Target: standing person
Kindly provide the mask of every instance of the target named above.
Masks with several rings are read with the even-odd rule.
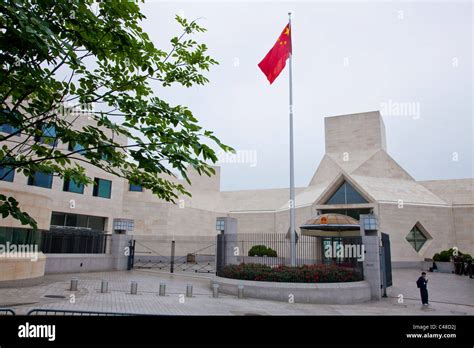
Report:
[[[422,304],[425,306],[427,306],[429,305],[428,300],[428,293],[427,286],[428,280],[426,277],[426,273],[424,272],[422,272],[416,283],[417,283],[417,286],[420,290]]]

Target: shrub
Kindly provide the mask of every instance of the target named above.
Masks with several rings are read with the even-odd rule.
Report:
[[[449,262],[451,260],[452,252],[451,254],[449,250],[444,250],[439,253],[437,259],[435,260],[434,258],[434,261],[443,262]]]
[[[276,251],[264,245],[255,245],[249,250],[248,255],[249,256],[260,256],[277,257],[277,255]]]
[[[223,268],[221,276],[227,278],[246,280],[280,282],[307,283],[321,283],[344,282],[350,282],[363,280],[362,274],[355,269],[332,265],[325,265],[321,264],[315,265],[307,265],[295,267],[285,266],[280,266],[273,268],[269,266],[260,264],[247,264],[243,263],[238,265],[228,265]]]
[[[450,249],[441,251],[440,253],[436,253],[433,257],[433,261],[438,262],[450,262],[450,261],[455,259],[456,258],[457,261],[464,260],[468,260],[470,256],[472,260],[472,257],[468,254],[464,254],[460,251],[458,250],[457,256],[458,257],[454,257],[454,253],[455,249],[451,248]]]

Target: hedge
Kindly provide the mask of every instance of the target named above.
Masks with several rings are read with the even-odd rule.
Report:
[[[440,253],[436,253],[433,257],[433,261],[438,262],[449,262],[456,258],[454,255],[454,250],[455,249],[451,248],[450,249],[441,251]],[[467,262],[470,260],[472,260],[472,256],[469,254],[462,253],[462,252],[458,250],[458,255],[460,257],[456,259],[461,260]]]
[[[321,264],[313,265],[307,265],[295,267],[285,266],[278,266],[273,268],[269,266],[260,264],[247,264],[243,263],[238,265],[228,265],[223,268],[220,276],[227,278],[258,281],[281,282],[306,283],[322,283],[345,282],[351,282],[363,280],[363,276],[358,270],[334,265],[325,265]]]

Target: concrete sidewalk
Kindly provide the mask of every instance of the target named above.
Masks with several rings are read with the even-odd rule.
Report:
[[[250,314],[265,315],[474,315],[474,279],[451,274],[429,273],[430,281],[429,286],[431,307],[422,308],[415,282],[419,274],[419,270],[407,269],[393,271],[394,286],[388,289],[389,297],[382,300],[354,305],[328,305],[306,304],[288,303],[253,299],[239,299],[235,297],[221,294],[217,299],[213,298],[209,285],[209,277],[180,274],[170,274],[151,271],[128,271],[47,275],[41,285],[23,288],[0,289],[0,307],[13,308],[17,314],[25,314],[32,308],[100,311],[147,314],[180,315],[246,315]],[[79,278],[78,291],[74,292],[68,291],[71,277]],[[130,281],[138,281],[138,295],[130,295]],[[100,294],[101,279],[108,279],[108,293]],[[158,296],[160,282],[166,282],[166,297]],[[184,297],[187,284],[193,284],[193,298]],[[399,295],[403,295],[403,302],[399,303]],[[45,297],[49,295],[60,296],[55,298]]]

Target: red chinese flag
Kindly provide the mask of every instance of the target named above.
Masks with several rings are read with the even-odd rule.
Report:
[[[272,48],[258,65],[269,81],[271,85],[274,80],[278,77],[280,73],[284,68],[286,64],[286,61],[292,52],[291,35],[290,24],[287,24],[275,44]]]

